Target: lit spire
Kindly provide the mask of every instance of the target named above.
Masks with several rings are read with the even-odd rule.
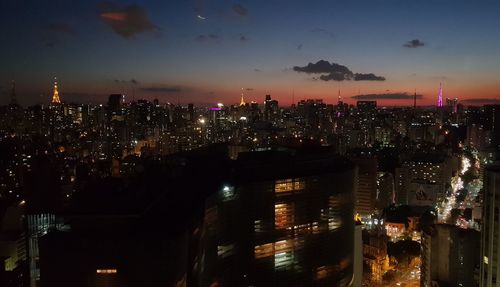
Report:
[[[58,90],[57,78],[55,76],[54,81],[54,88],[52,100],[51,104],[59,104],[61,103]]]
[[[443,105],[443,101],[442,97],[443,97],[442,87],[442,83],[440,83],[439,93],[438,94],[438,98],[437,107],[442,107]]]
[[[244,100],[244,97],[243,88],[241,88],[241,95],[240,106],[245,106],[246,104]]]

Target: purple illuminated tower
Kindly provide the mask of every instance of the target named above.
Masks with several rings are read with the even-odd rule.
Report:
[[[437,107],[441,107],[443,106],[442,89],[442,84],[440,83],[439,93],[438,94],[438,98]]]

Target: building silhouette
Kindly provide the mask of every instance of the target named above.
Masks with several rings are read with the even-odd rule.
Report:
[[[500,243],[500,227],[499,223],[500,193],[500,166],[496,165],[486,169],[484,177],[483,208],[481,234],[481,253],[480,258],[481,262],[480,275],[480,287],[489,287],[498,286],[498,281],[500,278],[500,255],[499,251]]]

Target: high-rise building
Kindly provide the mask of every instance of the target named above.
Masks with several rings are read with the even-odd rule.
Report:
[[[498,165],[487,167],[484,176],[483,205],[483,209],[481,233],[481,253],[480,258],[481,262],[480,275],[480,287],[491,287],[500,286],[500,214],[500,166]]]
[[[122,94],[110,94],[108,98],[108,109],[111,115],[113,115],[120,114],[123,102],[124,102],[125,96]]]
[[[269,121],[271,121],[275,119],[277,115],[278,111],[278,101],[274,100],[271,99],[271,95],[266,95],[266,97],[264,103],[264,120]]]
[[[376,206],[377,210],[382,210],[388,206],[394,203],[395,197],[395,189],[394,178],[392,173],[386,172],[377,172],[377,183],[376,202]]]
[[[353,278],[353,265],[354,217],[353,213],[354,165],[348,161],[326,154],[322,156],[269,151],[256,153],[241,153],[234,167],[235,173],[207,203],[201,239],[201,248],[198,256],[200,269],[199,286],[351,286]]]
[[[353,259],[354,257],[353,270],[353,280],[352,287],[362,287],[363,271],[363,249],[362,230],[363,226],[362,226],[361,222],[357,221],[355,226],[354,245],[354,254]]]
[[[424,154],[415,156],[410,160],[404,162],[401,167],[396,168],[396,174],[395,178],[396,184],[396,194],[397,202],[401,204],[407,204],[421,206],[431,206],[444,196],[447,186],[451,179],[452,173],[451,158],[434,154]]]
[[[421,264],[421,287],[448,286],[464,286],[471,287],[478,286],[477,278],[476,274],[479,267],[479,263],[480,235],[478,231],[471,229],[463,229],[454,225],[437,224],[432,228],[430,233],[422,233]]]
[[[497,151],[500,150],[500,105],[484,105],[484,128],[489,134],[487,142],[489,148]]]
[[[377,159],[373,157],[368,157],[364,158],[352,158],[353,162],[357,165],[358,170],[356,178],[355,205],[355,212],[361,216],[362,218],[366,218],[375,212],[376,207],[377,189],[377,168],[378,166]]]
[[[50,214],[38,214],[29,218],[31,248],[38,250],[29,254],[34,282],[46,286],[186,286],[352,286],[354,269],[354,226],[353,201],[355,167],[353,163],[320,148],[240,153],[237,160],[230,160],[224,152],[217,150],[222,144],[199,150],[169,156],[160,161],[144,161],[143,177],[105,179],[89,186],[71,205],[54,216]]]

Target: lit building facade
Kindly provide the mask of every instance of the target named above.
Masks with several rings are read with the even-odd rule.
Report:
[[[330,157],[316,158],[262,152],[260,153],[248,153],[248,157],[238,160],[235,174],[233,180],[222,186],[219,193],[211,197],[207,203],[201,237],[199,286],[352,286],[353,278],[354,219],[353,212],[353,197],[355,173],[354,165],[348,161]],[[256,156],[262,156],[261,160],[254,160]]]
[[[376,157],[368,157],[366,158],[352,158],[353,162],[357,165],[358,170],[355,182],[356,182],[355,199],[355,212],[360,215],[364,219],[370,217],[374,213],[376,208],[377,190],[377,169],[378,165]]]
[[[422,158],[417,158],[413,160],[404,162],[402,166],[396,169],[396,192],[397,202],[401,204],[426,205],[431,206],[441,199],[444,195],[452,177],[452,171],[451,158],[435,158],[430,155]],[[425,191],[430,191],[428,195]]]

